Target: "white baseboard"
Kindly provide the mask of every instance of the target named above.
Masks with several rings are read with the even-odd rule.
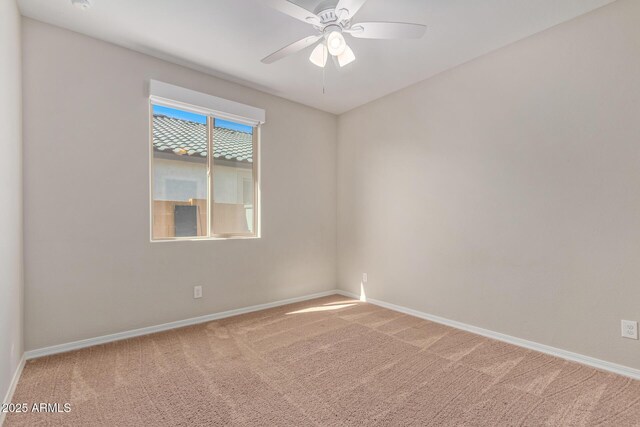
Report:
[[[229,317],[330,295],[337,294],[360,300],[360,296],[344,290],[331,290],[324,292],[231,310],[193,318],[127,331],[68,343],[29,351],[26,352],[12,384],[11,395],[24,365],[24,359],[28,360],[41,357],[135,337]],[[366,298],[367,302],[379,306],[487,337],[593,367],[640,380],[640,370],[538,343],[437,316],[401,306],[374,299]]]
[[[26,360],[24,355],[23,355],[15,372],[6,394],[2,403],[11,403],[13,396],[25,365]],[[0,411],[0,426],[2,426],[5,420],[6,413]]]
[[[271,308],[321,297],[336,294],[336,290],[332,290],[323,292],[262,304],[231,310],[173,322],[116,333],[43,348],[32,350],[25,352],[25,358],[28,360],[41,357],[75,350],[116,341],[183,327],[212,321],[224,318]]]
[[[591,357],[565,350],[519,338],[456,321],[433,315],[416,310],[397,305],[374,299],[366,298],[366,302],[396,311],[456,328],[497,340],[544,353],[564,359],[590,366],[594,368],[610,372],[640,380],[640,370]],[[360,296],[350,292],[342,290],[336,290],[338,294],[359,300]]]

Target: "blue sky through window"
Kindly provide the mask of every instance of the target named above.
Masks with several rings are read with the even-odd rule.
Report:
[[[153,114],[161,114],[166,116],[198,123],[206,124],[207,116],[171,108],[157,105],[153,105]],[[254,129],[250,126],[216,118],[215,120],[214,126],[252,134]]]
[[[153,114],[160,114],[179,119],[184,120],[205,124],[207,120],[206,116],[194,113],[184,111],[163,106],[153,105]]]
[[[216,118],[215,119],[215,127],[225,128],[251,134],[253,133],[253,129],[251,126],[237,123]]]

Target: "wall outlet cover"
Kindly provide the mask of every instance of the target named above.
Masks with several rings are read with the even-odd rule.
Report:
[[[202,296],[202,286],[195,286],[194,289],[194,293],[193,295],[194,299],[201,298]]]
[[[622,333],[622,337],[632,339],[638,340],[638,321],[623,320],[621,321]]]

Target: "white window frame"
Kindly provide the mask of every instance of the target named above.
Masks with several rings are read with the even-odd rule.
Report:
[[[150,228],[150,242],[192,241],[240,239],[255,239],[261,237],[261,227],[260,165],[260,136],[261,126],[265,121],[265,110],[162,82],[150,79],[149,92],[149,102],[150,132],[149,136]],[[154,175],[153,126],[153,105],[163,106],[207,116],[207,151],[208,191],[207,216],[208,220],[206,236],[172,237],[154,238],[153,231],[154,211]],[[214,204],[213,183],[213,167],[214,160],[212,146],[213,127],[215,118],[231,121],[253,127],[253,156],[252,169],[254,189],[253,200],[253,233],[214,233],[213,226],[213,208]]]

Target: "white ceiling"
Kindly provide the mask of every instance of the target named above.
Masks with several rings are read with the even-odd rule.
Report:
[[[338,114],[429,77],[479,56],[614,1],[608,0],[368,0],[353,21],[393,21],[422,23],[428,26],[426,36],[419,40],[372,40],[347,38],[358,59],[344,69],[336,69],[330,62],[326,69],[324,95],[322,70],[308,62],[309,49],[270,65],[260,63],[262,58],[283,46],[313,33],[312,27],[280,13],[264,5],[261,0],[92,0],[92,7],[85,11],[72,7],[70,0],[18,0],[23,15],[174,62],[330,112]],[[299,4],[313,10],[320,0],[295,0]]]

